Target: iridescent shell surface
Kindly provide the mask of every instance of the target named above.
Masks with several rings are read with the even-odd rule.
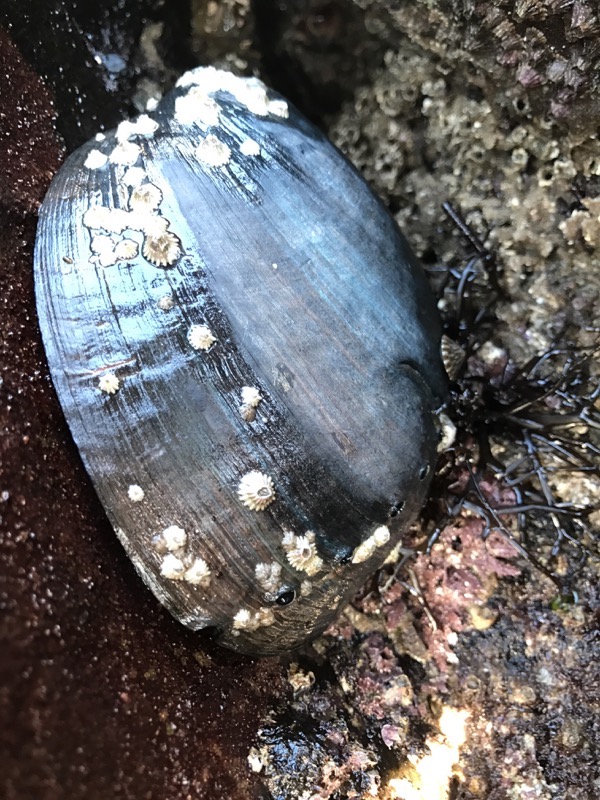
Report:
[[[89,143],[70,156],[56,176],[41,209],[35,259],[36,291],[39,319],[53,381],[75,441],[113,527],[146,584],[179,621],[194,629],[213,627],[223,645],[261,654],[290,650],[322,631],[363,581],[391,552],[423,503],[435,461],[437,435],[433,415],[445,392],[438,319],[426,280],[392,218],[348,161],[290,105],[255,79],[242,79],[211,68],[200,68],[185,74],[152,115],[144,115]]]

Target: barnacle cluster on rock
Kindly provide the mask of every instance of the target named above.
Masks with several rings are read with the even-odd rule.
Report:
[[[504,267],[504,282],[511,301],[496,308],[507,329],[521,327],[525,317],[530,353],[547,346],[566,320],[589,324],[600,295],[600,274],[589,269],[589,249],[597,237],[596,188],[600,174],[600,161],[593,155],[594,137],[580,137],[560,123],[522,110],[517,101],[525,92],[517,84],[507,90],[516,103],[498,106],[473,83],[464,91],[464,65],[454,60],[443,61],[414,46],[386,53],[385,66],[375,75],[373,85],[359,89],[354,102],[347,105],[330,129],[334,140],[354,161],[394,209],[400,225],[408,231],[419,253],[430,261],[451,262],[457,258],[457,242],[448,225],[440,225],[440,204],[445,199],[455,204],[493,250]],[[410,91],[401,90],[408,74]],[[510,342],[521,352],[523,343]]]

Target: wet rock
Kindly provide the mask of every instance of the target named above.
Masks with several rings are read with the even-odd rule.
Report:
[[[156,0],[144,0],[140,3],[80,0],[57,0],[47,3],[30,0],[14,3],[9,0],[0,0],[0,19],[26,62],[35,70],[52,94],[58,115],[57,129],[70,150],[87,140],[101,129],[114,127],[126,113],[135,113],[134,101],[141,105],[152,96],[152,91],[159,92],[190,63],[188,59],[188,38],[189,24],[186,4],[180,0],[164,4]]]

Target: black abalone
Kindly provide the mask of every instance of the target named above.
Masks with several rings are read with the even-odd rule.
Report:
[[[426,280],[392,218],[348,161],[297,111],[255,79],[242,79],[210,67],[189,71],[155,111],[90,142],[71,155],[56,176],[41,209],[35,257],[36,294],[40,324],[53,380],[72,434],[108,516],[132,561],[156,596],[180,621],[192,628],[215,627],[223,644],[246,652],[271,653],[291,649],[323,630],[368,574],[387,557],[423,503],[435,459],[437,436],[433,415],[445,392],[438,318]]]

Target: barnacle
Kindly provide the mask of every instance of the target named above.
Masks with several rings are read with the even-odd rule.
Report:
[[[192,325],[188,332],[187,339],[192,347],[197,350],[208,350],[217,340],[216,338],[208,326],[196,324],[198,325]]]
[[[243,419],[248,422],[254,421],[256,414],[256,410],[262,398],[259,391],[254,387],[246,386],[242,388],[241,397],[240,413]]]
[[[250,406],[256,408],[259,404],[261,400],[261,396],[259,391],[256,387],[244,386],[241,391],[241,398],[242,404]]]
[[[138,145],[128,141],[123,141],[116,145],[109,155],[109,160],[111,163],[123,166],[131,166],[136,163],[141,154],[141,149]]]
[[[214,134],[210,134],[198,145],[195,151],[196,157],[202,162],[213,167],[221,167],[228,163],[231,155],[230,149],[228,145],[218,139]]]
[[[256,580],[265,591],[272,593],[281,585],[281,574],[282,568],[280,564],[276,562],[271,563],[260,563],[256,565],[255,572]]]
[[[144,490],[138,484],[133,484],[128,487],[128,495],[129,499],[133,502],[140,502],[144,499],[145,495]]]
[[[164,267],[171,266],[178,259],[181,254],[181,243],[178,237],[172,232],[168,230],[157,236],[146,235],[142,249],[143,256],[149,261],[157,266]]]
[[[100,377],[98,384],[98,388],[103,392],[111,395],[116,393],[120,387],[120,382],[117,376],[113,373],[109,372]]]
[[[260,146],[256,141],[248,138],[243,141],[240,146],[240,151],[243,155],[248,156],[259,156],[261,151]]]
[[[306,572],[307,576],[314,576],[323,569],[323,562],[317,552],[314,533],[309,531],[306,535],[298,536],[290,532],[286,532],[282,541],[282,545],[286,553],[286,557],[291,566],[300,571]]]
[[[206,587],[208,586],[210,582],[211,572],[205,560],[197,556],[184,573],[184,579],[189,583],[193,585],[200,585]]]
[[[99,169],[105,166],[108,161],[108,157],[99,150],[95,149],[90,151],[83,165],[89,169]]]
[[[122,233],[126,228],[130,227],[130,220],[128,214],[125,210],[117,208],[111,208],[100,205],[96,205],[91,207],[83,214],[83,224],[90,229],[101,229],[115,234]]]
[[[143,183],[146,178],[146,171],[140,167],[133,166],[128,168],[125,172],[122,180],[124,185],[130,187],[136,187]]]
[[[125,142],[137,136],[152,137],[158,128],[158,123],[147,114],[140,114],[134,121],[130,120],[125,120],[120,123],[116,130],[116,137],[119,142]]]
[[[244,505],[254,511],[261,511],[267,508],[275,499],[275,494],[273,482],[269,475],[253,470],[244,475],[240,481],[238,487],[238,496]]]
[[[361,563],[372,557],[379,547],[383,547],[390,540],[390,530],[385,526],[379,526],[371,536],[360,544],[355,550],[352,557],[352,563]]]
[[[176,525],[171,525],[163,530],[161,536],[167,550],[171,551],[180,549],[186,545],[187,541],[187,535],[184,529]]]
[[[124,238],[115,245],[113,252],[117,260],[130,260],[136,257],[139,251],[139,247],[137,242],[128,238]]]
[[[162,560],[160,570],[160,574],[164,577],[170,580],[182,580],[186,571],[183,561],[179,558],[171,553],[168,553]]]
[[[234,630],[254,629],[258,626],[252,613],[247,608],[241,608],[235,615],[233,619],[233,626]]]
[[[146,183],[132,189],[129,201],[129,206],[130,210],[154,210],[158,208],[162,201],[163,197],[162,193],[158,187],[151,183]]]
[[[186,94],[177,98],[175,102],[175,118],[181,125],[190,125],[194,123],[207,127],[211,126],[215,126],[219,124],[219,106],[213,99],[208,96],[204,90],[197,86],[191,88]]]
[[[271,608],[262,607],[256,612],[252,612],[245,608],[239,610],[234,617],[233,622],[233,631],[246,630],[255,630],[261,627],[272,625],[275,620],[275,616]]]

